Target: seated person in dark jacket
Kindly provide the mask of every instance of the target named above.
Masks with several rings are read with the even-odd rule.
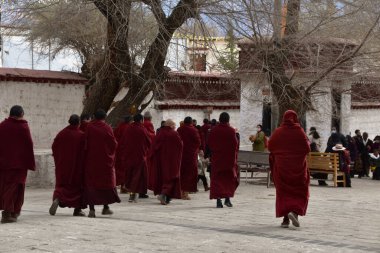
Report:
[[[373,153],[370,153],[369,159],[371,167],[375,167],[375,170],[373,171],[373,175],[372,179],[375,180],[380,180],[380,159],[379,150],[374,148]]]

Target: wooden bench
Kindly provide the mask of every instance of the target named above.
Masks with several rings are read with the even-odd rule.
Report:
[[[253,178],[253,173],[258,172],[265,173],[268,175],[266,176],[267,182],[267,187],[271,186],[270,185],[270,178],[269,157],[269,152],[246,151],[240,150],[239,149],[237,162],[238,164],[240,173],[241,172],[245,172],[245,178],[247,183],[248,179],[248,173],[251,173],[251,178]]]
[[[307,157],[307,162],[310,173],[318,173],[331,174],[333,175],[334,187],[337,187],[338,183],[342,182],[345,188],[346,184],[346,180],[344,172],[340,171],[339,170],[339,157],[337,153],[328,153],[310,152]],[[338,179],[338,177],[342,177],[342,179]]]

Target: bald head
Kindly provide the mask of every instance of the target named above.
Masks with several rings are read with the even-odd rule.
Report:
[[[164,126],[167,126],[173,128],[171,129],[175,129],[176,125],[174,121],[171,119],[169,119],[165,121]]]

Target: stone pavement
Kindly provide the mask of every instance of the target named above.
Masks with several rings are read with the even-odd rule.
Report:
[[[56,216],[51,216],[47,213],[51,203],[52,190],[27,188],[23,212],[17,224],[0,224],[0,252],[182,252],[337,252],[380,252],[380,182],[367,179],[353,179],[353,188],[339,188],[311,186],[311,195],[307,217],[300,217],[301,227],[285,229],[280,227],[281,220],[274,217],[275,192],[274,187],[267,189],[264,183],[241,183],[233,202],[234,208],[215,209],[215,202],[208,199],[208,194],[202,191],[192,195],[192,201],[174,200],[169,206],[160,206],[156,198],[144,199],[135,204],[127,203],[128,195],[121,195],[122,203],[110,206],[115,213],[111,218],[100,215],[101,207],[97,209],[97,218],[72,217],[72,209],[58,209]]]

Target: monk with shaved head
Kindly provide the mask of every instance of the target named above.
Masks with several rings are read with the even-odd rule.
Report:
[[[158,199],[163,206],[169,204],[172,198],[181,198],[180,173],[182,154],[182,150],[183,146],[182,141],[179,135],[175,130],[176,124],[170,119],[165,121],[164,125],[160,130],[154,140],[150,150],[149,161],[149,189],[153,191],[155,195],[158,195]]]
[[[16,222],[21,210],[24,200],[25,184],[28,170],[35,170],[35,163],[33,149],[33,144],[29,127],[27,121],[23,118],[24,114],[23,107],[16,105],[10,109],[9,117],[0,123],[0,206],[0,210],[3,210],[2,213],[1,223],[7,223]]]

